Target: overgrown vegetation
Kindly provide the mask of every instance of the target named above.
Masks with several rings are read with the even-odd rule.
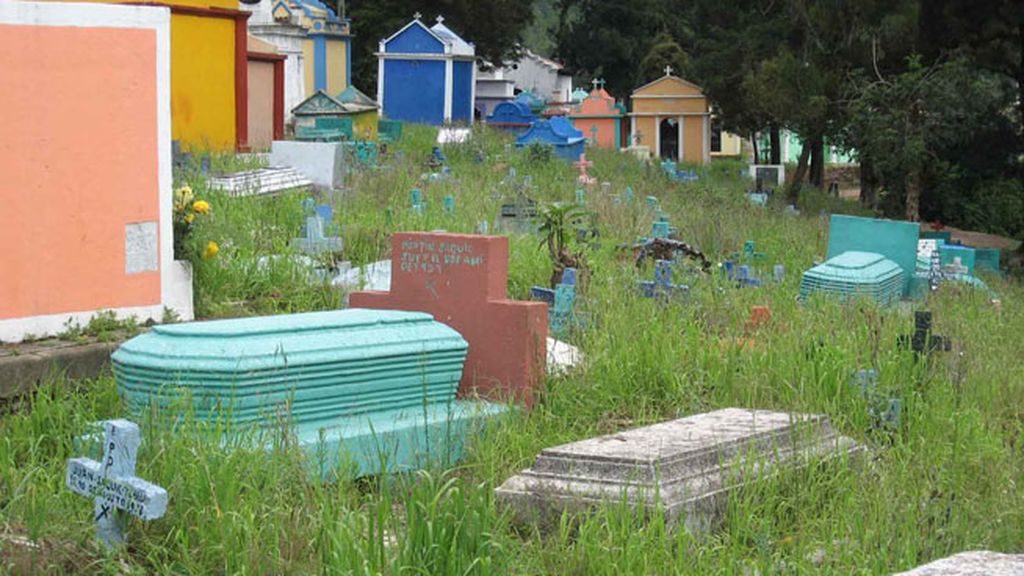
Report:
[[[601,236],[587,253],[591,273],[583,306],[590,320],[587,329],[568,336],[588,357],[583,370],[550,380],[535,409],[510,413],[470,441],[468,457],[455,469],[323,484],[308,475],[292,444],[282,441],[270,452],[225,445],[218,440],[223,423],[186,420],[171,428],[154,413],[139,417],[144,437],[137,474],[169,490],[168,515],[152,523],[130,522],[128,547],[108,558],[93,538],[92,504],[63,487],[66,459],[84,454],[74,441],[93,420],[126,416],[111,377],[92,382],[52,381],[0,419],[0,571],[107,574],[774,574],[884,574],[967,549],[1024,550],[1024,371],[1018,329],[1024,324],[1024,291],[1018,282],[985,278],[1003,299],[997,310],[980,291],[948,284],[926,301],[885,309],[861,302],[844,305],[826,299],[796,304],[799,273],[824,254],[828,227],[818,210],[851,208],[814,190],[801,196],[803,217],[786,216],[778,205],[760,209],[745,202],[739,163],[715,162],[697,183],[679,185],[626,156],[597,150],[591,172],[619,193],[632,185],[637,200],[627,204],[591,191],[587,198]],[[493,489],[547,446],[727,406],[828,414],[841,432],[873,448],[861,466],[801,470],[756,485],[731,500],[723,529],[701,536],[669,531],[660,523],[640,524],[622,505],[609,505],[577,527],[542,536],[528,527],[514,527],[493,500]],[[522,153],[507,151],[503,137],[479,130],[472,146],[446,148],[455,181],[424,182],[421,159],[432,144],[433,130],[407,126],[399,157],[354,178],[352,191],[329,198],[344,236],[346,255],[356,265],[387,257],[389,237],[396,230],[472,231],[480,220],[495,220],[500,204],[517,193],[501,181],[511,166],[534,179],[530,195],[539,202],[574,202],[575,171],[563,161],[530,166]],[[233,199],[208,191],[195,179],[191,187],[216,208],[196,223],[192,241],[217,238],[222,249],[215,258],[195,260],[197,309],[203,317],[337,308],[341,294],[309,279],[301,264],[284,257],[258,265],[260,256],[289,254],[287,243],[300,233],[303,195]],[[767,277],[776,262],[787,267],[784,282],[738,291],[717,274],[681,277],[693,287],[688,302],[666,305],[638,297],[636,281],[651,271],[634,268],[632,251],[619,249],[648,233],[654,216],[642,199],[656,195],[681,237],[717,261],[752,239],[767,257],[759,273]],[[550,261],[533,234],[511,236],[509,293],[517,299],[550,279]],[[923,361],[896,346],[897,336],[913,330],[912,310],[926,306],[935,313],[936,331],[953,339],[955,350]],[[879,394],[903,400],[902,422],[895,430],[873,428],[872,406],[849,381],[859,368],[876,368],[880,375]],[[747,335],[743,327],[753,304],[769,304],[774,320]],[[423,216],[409,208],[408,190],[420,186],[429,200]],[[458,197],[454,215],[445,214],[440,198],[449,193]],[[490,159],[474,162],[479,147]]]

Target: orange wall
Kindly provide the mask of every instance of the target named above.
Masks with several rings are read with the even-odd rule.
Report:
[[[616,141],[616,137],[615,124],[620,120],[608,118],[574,118],[572,121],[576,129],[582,131],[588,142],[593,138],[592,127],[597,126],[597,146],[603,148],[618,149],[620,143]]]
[[[157,305],[161,302],[160,271],[125,274],[125,224],[159,220],[158,189],[156,33],[152,30],[47,26],[0,25],[0,68],[3,72],[0,107],[3,112],[0,136],[0,195],[4,200],[0,218],[0,319],[105,308]]]
[[[683,122],[683,143],[684,141],[683,161],[695,164],[704,164],[704,131],[703,127],[704,117],[698,116],[686,116]]]

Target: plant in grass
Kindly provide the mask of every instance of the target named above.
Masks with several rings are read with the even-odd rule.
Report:
[[[553,146],[539,142],[533,142],[526,146],[527,157],[530,163],[538,163],[545,164],[551,161],[554,156],[554,150]]]
[[[211,210],[211,204],[205,200],[196,198],[190,185],[185,184],[174,191],[173,219],[173,242],[175,258],[184,258],[186,254],[185,241],[192,232],[197,217],[201,217],[209,214]]]
[[[550,284],[553,289],[560,282],[564,271],[567,267],[572,267],[582,271],[586,265],[584,253],[580,250],[574,252],[570,250],[570,242],[577,236],[577,231],[583,228],[587,217],[587,212],[574,203],[555,202],[542,206],[538,212],[540,223],[538,231],[544,236],[538,247],[547,247],[552,269]]]

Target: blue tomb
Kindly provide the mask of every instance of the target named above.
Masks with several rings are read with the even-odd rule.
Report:
[[[491,115],[487,117],[487,124],[493,127],[514,131],[521,131],[529,128],[532,123],[537,119],[531,110],[528,104],[515,100],[500,103],[495,106]]]
[[[585,139],[582,132],[574,128],[569,120],[562,117],[553,117],[549,120],[539,120],[534,122],[526,132],[517,137],[516,146],[520,148],[537,142],[553,146],[557,157],[571,161],[576,161],[584,151]]]
[[[436,25],[428,28],[418,17],[390,37],[380,42],[378,55],[378,100],[382,106],[382,114],[388,119],[437,125],[453,123],[472,124],[475,68],[475,48],[444,25],[442,16],[438,16]]]
[[[361,476],[437,465],[449,466],[460,456],[464,440],[485,417],[506,410],[502,405],[455,399],[469,345],[459,333],[425,313],[383,310],[348,309],[335,311],[163,325],[123,343],[111,356],[119,393],[134,412],[140,413],[153,407],[180,417],[189,409],[200,419],[226,419],[228,434],[263,430],[268,447],[282,428],[289,429],[310,460],[311,467],[326,478],[352,471]]]

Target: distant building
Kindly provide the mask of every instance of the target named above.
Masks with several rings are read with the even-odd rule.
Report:
[[[474,46],[464,40],[443,24],[443,17],[438,16],[436,24],[429,28],[423,24],[418,14],[415,18],[392,36],[380,42],[378,54],[378,98],[383,116],[389,119],[428,124],[472,123],[476,72]]]
[[[571,103],[573,90],[572,81],[572,75],[559,63],[524,49],[522,56],[516,63],[506,67],[504,77],[513,80],[517,89],[521,91],[529,91],[550,104],[557,105]]]
[[[247,99],[248,145],[255,150],[269,149],[273,140],[284,140],[284,116],[285,112],[284,91],[284,81],[286,56],[279,53],[274,46],[250,35],[247,40],[248,92]]]
[[[322,90],[330,94],[338,94],[351,84],[351,33],[349,20],[338,16],[329,6],[317,0],[265,0],[251,6],[242,4],[242,9],[252,11],[248,24],[250,33],[258,38],[275,46],[280,54],[285,55],[285,109],[291,110],[317,90]]]
[[[479,118],[486,118],[493,114],[496,106],[501,103],[510,101],[515,98],[515,85],[514,81],[505,77],[506,72],[503,68],[485,67],[478,66],[476,75],[475,88],[475,99],[474,103],[475,113]]]
[[[705,164],[710,162],[710,151],[711,121],[708,101],[699,86],[671,74],[672,68],[667,66],[665,76],[636,89],[631,96],[632,110],[629,115],[632,144],[648,146],[653,156],[695,164]]]
[[[739,136],[729,132],[722,130],[721,124],[716,118],[712,117],[711,122],[710,147],[710,153],[712,158],[739,157],[742,155],[742,145],[743,139]]]

